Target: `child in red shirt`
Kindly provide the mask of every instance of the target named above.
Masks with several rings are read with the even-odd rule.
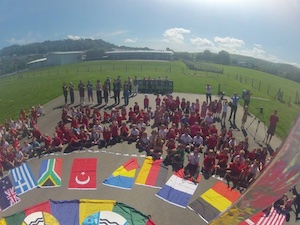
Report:
[[[158,94],[155,100],[156,106],[160,106],[161,102],[161,100],[159,94]]]
[[[147,95],[145,95],[144,100],[144,109],[148,109],[149,105],[149,99]]]

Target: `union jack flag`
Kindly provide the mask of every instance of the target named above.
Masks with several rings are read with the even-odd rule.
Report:
[[[17,203],[21,201],[19,197],[15,191],[14,187],[13,187],[11,182],[8,176],[4,177],[0,180],[0,209],[3,211]]]
[[[5,193],[7,198],[10,202],[10,205],[13,205],[19,202],[20,200],[20,199],[15,191],[13,187],[11,188],[10,188],[3,192]]]

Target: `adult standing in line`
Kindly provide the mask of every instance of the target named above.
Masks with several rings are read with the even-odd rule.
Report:
[[[103,93],[105,105],[109,104],[108,103],[109,89],[109,83],[106,81],[108,80],[106,80],[103,87]]]
[[[89,81],[88,80],[87,87],[88,98],[89,104],[92,100],[92,104],[94,104],[93,97],[93,86],[91,82]]]
[[[129,99],[130,93],[128,85],[126,85],[128,84],[124,85],[123,96],[124,94],[124,104],[126,107],[129,103]]]
[[[68,88],[66,84],[64,82],[62,88],[65,102],[65,105],[67,105],[68,90]]]
[[[80,104],[84,104],[85,90],[85,86],[83,82],[82,81],[81,79],[78,85],[79,94],[80,98]]]
[[[247,106],[249,107],[250,101],[250,99],[252,94],[250,90],[246,90],[244,96],[244,107]]]
[[[71,81],[69,84],[69,91],[71,104],[75,103],[74,102],[74,86]]]
[[[102,103],[102,85],[100,81],[101,80],[97,80],[96,88],[97,102],[100,106]]]
[[[277,114],[277,110],[274,110],[273,114],[270,116],[269,123],[270,123],[267,131],[266,144],[268,144],[269,145],[272,138],[275,133],[276,128],[278,121],[279,123],[279,118]]]
[[[136,75],[135,78],[133,82],[134,86],[133,94],[137,95],[138,91],[138,80]]]
[[[212,88],[210,84],[207,84],[206,87],[206,101],[208,104],[208,98],[209,100],[209,104],[211,101],[211,94]]]
[[[238,95],[236,92],[232,95],[231,100],[231,111],[229,119],[230,122],[233,115],[233,123],[235,124],[236,113],[237,111],[238,102],[241,97],[242,96]]]
[[[113,84],[113,90],[114,96],[115,106],[117,104],[118,98],[118,89],[117,85],[118,87],[117,81],[115,78]]]
[[[131,97],[132,93],[132,80],[130,76],[129,75],[127,82],[128,87],[130,95]]]
[[[108,93],[110,97],[111,87],[111,81],[110,76],[107,76],[106,82],[108,89]]]

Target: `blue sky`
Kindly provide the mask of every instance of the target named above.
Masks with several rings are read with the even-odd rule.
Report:
[[[176,51],[201,52],[207,49],[213,52],[223,50],[233,53],[251,56],[275,62],[284,62],[300,67],[300,0],[149,0],[62,0],[51,0],[47,1],[35,0],[0,0],[0,49],[15,44],[23,44],[48,40],[88,38],[99,39],[118,45],[125,45],[135,47],[147,47],[159,50],[170,48]]]

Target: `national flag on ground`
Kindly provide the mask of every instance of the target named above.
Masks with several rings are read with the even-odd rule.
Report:
[[[42,161],[39,173],[38,186],[44,188],[56,187],[60,187],[61,186],[62,168],[62,158],[54,158],[52,159],[47,159]]]
[[[111,224],[134,225],[155,225],[155,223],[147,216],[133,208],[125,204],[121,203],[111,200],[96,200],[80,199],[80,224],[85,225]]]
[[[286,220],[286,217],[284,213],[281,213],[277,211],[273,206],[270,211],[270,212],[267,213],[263,212],[258,213],[250,218],[251,219],[248,219],[243,222],[239,223],[239,225],[284,225]]]
[[[97,187],[96,171],[97,167],[97,158],[75,158],[73,162],[70,176],[69,185],[68,189],[76,189],[95,190]]]
[[[20,195],[37,187],[37,183],[34,177],[30,168],[27,163],[23,163],[22,165],[11,170],[10,171],[12,175],[13,183],[13,184],[18,195]]]
[[[79,200],[61,201],[48,200],[50,201],[50,203],[51,211],[52,215],[56,218],[60,225],[75,225],[79,224]]]
[[[236,201],[241,195],[238,191],[234,189],[232,190],[224,183],[220,181],[218,181],[215,185],[204,193],[198,198],[189,205],[189,208],[196,212],[203,220],[207,223],[215,218],[222,212],[232,205],[232,203]]]
[[[161,159],[157,160],[153,160],[153,158],[151,157],[146,157],[143,164],[141,169],[136,179],[135,184],[148,186],[157,188],[161,188],[165,183],[167,179],[168,168],[163,164],[163,160]]]
[[[8,176],[4,176],[0,181],[0,211],[3,211],[7,209],[12,206],[21,201],[12,184]]]
[[[110,176],[105,180],[103,182],[104,185],[110,186],[118,188],[130,190],[131,189],[133,185],[136,172],[136,169],[140,167],[139,166],[136,158],[131,158],[125,163],[113,172],[111,176]]]
[[[36,224],[67,225],[93,225],[106,224],[141,225],[156,225],[148,216],[125,204],[117,202],[113,200],[98,200],[82,199],[80,200],[76,200],[56,201],[50,200],[30,207],[21,212],[0,219],[0,225],[31,225]]]
[[[198,186],[198,183],[195,184],[195,183],[189,180],[184,179],[184,174],[183,169],[182,169],[177,172],[174,173],[167,182],[162,188],[156,195],[156,196],[169,203],[183,208],[186,208],[192,196],[196,190]],[[200,176],[199,174],[197,181],[199,182],[200,180]]]

